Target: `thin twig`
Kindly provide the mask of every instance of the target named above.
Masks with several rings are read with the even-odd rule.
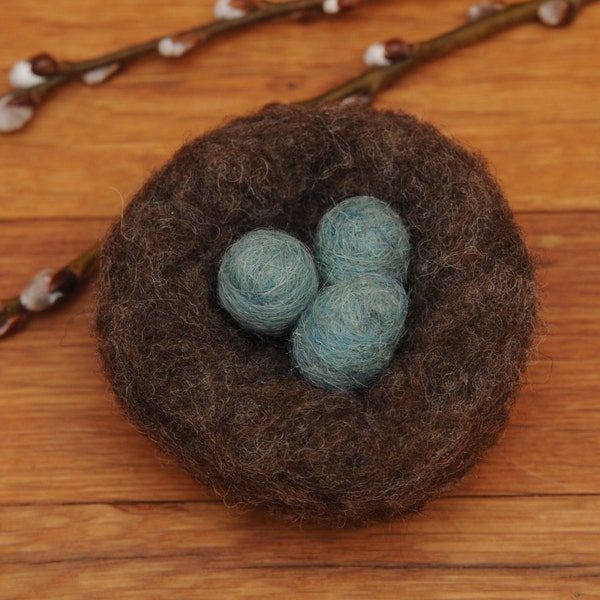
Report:
[[[377,94],[420,64],[485,39],[505,30],[526,22],[539,21],[550,26],[566,25],[580,7],[599,0],[534,0],[503,6],[495,2],[493,11],[473,22],[419,44],[405,44],[396,39],[387,43],[390,65],[369,69],[361,75],[322,94],[298,104],[311,105],[354,99],[370,103]],[[29,316],[37,310],[42,310],[61,298],[72,294],[91,273],[100,253],[100,244],[96,244],[52,276],[44,271],[35,278],[30,286],[18,297],[0,301],[0,337],[19,329]]]
[[[102,83],[138,59],[154,53],[166,58],[177,58],[226,34],[286,15],[301,14],[322,7],[324,13],[333,13],[357,6],[363,0],[334,0],[326,5],[324,0],[292,0],[285,2],[272,2],[268,0],[230,0],[225,2],[225,10],[229,9],[229,14],[208,23],[183,31],[134,45],[90,59],[77,62],[58,61],[48,54],[40,54],[27,61],[21,61],[15,66],[23,70],[14,76],[23,83],[16,82],[18,88],[0,97],[0,132],[12,132],[23,128],[33,117],[36,109],[48,97],[49,93],[75,79],[80,79],[91,85]],[[13,119],[7,118],[11,108]]]

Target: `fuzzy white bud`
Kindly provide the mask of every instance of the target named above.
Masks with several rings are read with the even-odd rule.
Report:
[[[15,105],[9,104],[14,97],[14,94],[10,93],[5,95],[0,98],[0,132],[12,132],[21,129],[33,116],[35,110],[33,106],[25,104],[21,105]]]
[[[542,4],[538,9],[538,17],[543,24],[552,27],[557,27],[566,24],[570,19],[576,7],[575,5],[567,0],[550,0]]]
[[[474,22],[479,20],[488,14],[486,7],[487,3],[478,3],[471,5],[468,9],[468,17],[471,22]]]
[[[468,17],[471,22],[474,22],[480,20],[505,8],[505,2],[500,0],[496,1],[487,0],[489,1],[484,1],[471,5],[468,10]]]
[[[228,20],[240,18],[244,16],[248,12],[240,8],[231,5],[231,0],[216,0],[214,7],[214,16],[218,19],[224,20]]]
[[[339,0],[324,0],[322,6],[322,10],[327,14],[336,14],[340,11]]]
[[[168,58],[176,58],[182,56],[194,47],[194,43],[190,41],[186,42],[181,41],[177,41],[170,37],[165,37],[158,42],[157,49],[158,53],[162,56]]]
[[[96,68],[83,73],[81,76],[82,81],[88,85],[96,85],[104,82],[120,68],[119,63],[112,63],[112,64]]]
[[[36,312],[42,311],[51,306],[60,298],[63,296],[63,292],[50,292],[49,287],[53,277],[54,273],[52,269],[44,269],[34,277],[28,285],[23,291],[20,296],[20,301],[23,307],[29,311]]]
[[[363,56],[363,60],[368,66],[377,67],[382,67],[391,65],[392,63],[386,56],[386,49],[385,44],[378,42],[368,47]]]
[[[26,60],[21,60],[14,64],[8,75],[8,79],[11,85],[15,88],[29,88],[44,82],[45,78],[33,72],[31,62]]]

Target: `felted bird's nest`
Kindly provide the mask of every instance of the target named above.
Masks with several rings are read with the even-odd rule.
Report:
[[[238,119],[187,144],[141,188],[109,233],[103,248],[95,321],[101,358],[110,384],[129,418],[171,456],[176,457],[198,480],[212,487],[230,504],[264,508],[295,520],[362,523],[417,511],[463,476],[501,435],[534,341],[537,318],[537,294],[533,262],[502,192],[482,160],[428,125],[406,114],[353,106],[311,108],[271,105],[254,115]],[[309,243],[321,216],[338,201],[357,195],[375,196],[389,203],[402,216],[411,236],[409,283],[410,304],[405,333],[391,365],[370,388],[357,392],[329,392],[309,385],[292,366],[287,341],[262,338],[241,330],[219,306],[215,291],[219,262],[226,248],[242,234],[254,228],[281,228]]]

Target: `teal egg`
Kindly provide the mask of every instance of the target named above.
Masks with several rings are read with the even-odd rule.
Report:
[[[381,200],[371,196],[358,196],[344,200],[328,211],[322,218],[317,228],[315,239],[315,256],[321,281],[325,285],[347,280],[366,273],[377,273],[384,274],[404,282],[407,274],[409,257],[409,234],[401,218],[393,208]]]
[[[403,287],[395,279],[385,275],[369,273],[325,287],[315,300],[301,316],[291,338],[291,351],[294,363],[307,381],[326,390],[349,390],[367,387],[390,363],[402,333],[408,308],[408,297]]]
[[[301,241],[283,231],[263,229],[256,229],[246,234],[227,249],[222,258],[218,274],[218,291],[220,303],[241,326],[253,332],[275,336],[283,334],[293,326],[302,312],[314,299],[318,290],[318,275],[311,252]]]

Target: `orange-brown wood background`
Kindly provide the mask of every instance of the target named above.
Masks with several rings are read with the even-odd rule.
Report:
[[[413,111],[487,156],[540,263],[539,272],[547,331],[528,373],[507,433],[481,464],[450,493],[413,518],[360,529],[297,528],[259,513],[242,513],[226,506],[166,459],[122,417],[102,378],[89,328],[94,285],[61,308],[32,321],[24,332],[0,342],[0,599],[161,598],[233,598],[600,599],[600,160],[600,4],[591,4],[569,28],[553,30],[529,24],[424,67],[376,99],[376,105]],[[302,100],[362,71],[362,51],[372,42],[400,35],[410,40],[424,39],[462,23],[468,3],[463,0],[379,0],[340,17],[303,24],[286,19],[230,36],[174,62],[148,58],[97,89],[74,84],[55,94],[26,131],[0,137],[0,297],[15,295],[40,268],[61,266],[101,236],[142,181],[184,141],[267,102]],[[86,58],[212,19],[208,0],[124,0],[112,3],[104,0],[23,0],[4,7],[0,29],[0,76],[18,59],[46,50],[65,60]]]

